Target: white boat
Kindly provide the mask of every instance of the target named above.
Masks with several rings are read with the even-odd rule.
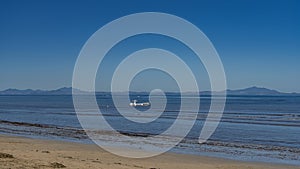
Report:
[[[150,103],[148,102],[137,103],[137,100],[132,100],[134,101],[129,104],[129,105],[134,107],[139,106],[150,106]]]

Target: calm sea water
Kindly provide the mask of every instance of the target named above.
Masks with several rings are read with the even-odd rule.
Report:
[[[210,97],[201,97],[201,104],[196,123],[188,135],[181,143],[171,150],[174,152],[213,156],[242,160],[272,162],[300,165],[300,97],[294,96],[228,96],[224,114],[220,124],[217,129],[207,143],[199,145],[197,141],[210,104]],[[27,136],[31,137],[72,141],[88,143],[92,143],[85,134],[80,125],[73,107],[72,96],[0,96],[0,133],[5,134]],[[173,123],[177,116],[180,105],[180,98],[177,94],[168,96],[168,102],[165,110],[159,119],[150,124],[140,125],[137,127],[135,123],[129,123],[117,112],[111,99],[110,95],[98,95],[97,99],[99,107],[103,111],[106,118],[112,126],[121,132],[128,133],[158,134],[163,132]],[[132,99],[136,98],[140,101],[147,101],[149,96],[143,95],[131,95]],[[188,97],[184,99],[192,99],[195,97]]]

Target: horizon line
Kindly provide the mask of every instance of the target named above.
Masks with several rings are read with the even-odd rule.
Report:
[[[76,88],[68,87],[59,87],[61,88],[47,89],[36,89],[28,88],[24,89],[14,88],[7,88],[3,90],[0,90],[0,92],[6,91],[9,90],[24,90],[41,91],[53,91],[63,89],[71,89],[80,90],[82,92],[113,92],[111,91],[104,91],[106,90],[100,91],[84,91]],[[272,90],[277,92],[291,94],[296,93],[300,93],[295,91],[289,92],[283,92],[277,89],[272,89],[265,87],[258,86],[254,85],[255,86],[241,88],[231,89],[227,88],[226,91],[242,90],[247,89],[255,88],[262,89]],[[187,93],[204,92],[224,92],[222,91],[218,91],[205,90],[201,91],[182,91],[181,93]],[[117,93],[128,92],[150,92],[148,91],[143,91],[132,90],[128,91],[113,91]],[[164,91],[162,92],[171,93],[179,93],[181,92],[179,91]]]

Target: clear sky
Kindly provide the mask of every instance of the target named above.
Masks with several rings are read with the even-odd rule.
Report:
[[[160,0],[142,1],[138,0],[122,1],[63,1],[59,0],[39,1],[26,1],[2,0],[0,4],[0,90],[11,88],[28,89],[54,89],[71,85],[73,69],[77,57],[83,45],[92,34],[108,22],[128,14],[153,11],[174,14],[191,22],[200,28],[212,42],[217,50],[223,63],[227,77],[228,88],[233,89],[255,86],[260,86],[287,92],[300,92],[300,1],[296,0],[266,1],[258,0],[230,1],[164,1]],[[146,43],[138,43],[138,38],[131,40],[133,45],[130,49],[139,48],[133,44],[143,44],[147,47]],[[173,80],[164,80],[166,85]],[[107,90],[104,88],[99,87],[99,90]],[[166,40],[161,38],[161,42]],[[204,89],[208,88],[205,84]]]

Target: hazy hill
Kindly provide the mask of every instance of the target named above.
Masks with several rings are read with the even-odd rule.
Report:
[[[0,95],[71,95],[72,93],[72,88],[70,87],[59,88],[61,89],[51,90],[36,90],[28,89],[24,90],[14,89],[9,89],[1,91],[0,90]],[[227,95],[260,95],[270,96],[287,95],[300,96],[300,93],[285,93],[265,88],[257,87],[252,87],[248,88],[235,90],[227,90]],[[202,95],[209,95],[213,92],[209,91],[204,91],[199,93]],[[143,93],[147,94],[144,92],[129,92],[132,94],[139,94]],[[97,94],[109,94],[109,92],[97,92]],[[80,91],[77,89],[82,94],[86,93],[87,92]],[[214,92],[214,94],[218,94],[218,92]],[[192,92],[188,94],[193,94],[193,92]],[[167,94],[172,94],[171,92]],[[177,93],[173,93],[174,94],[176,94]]]

